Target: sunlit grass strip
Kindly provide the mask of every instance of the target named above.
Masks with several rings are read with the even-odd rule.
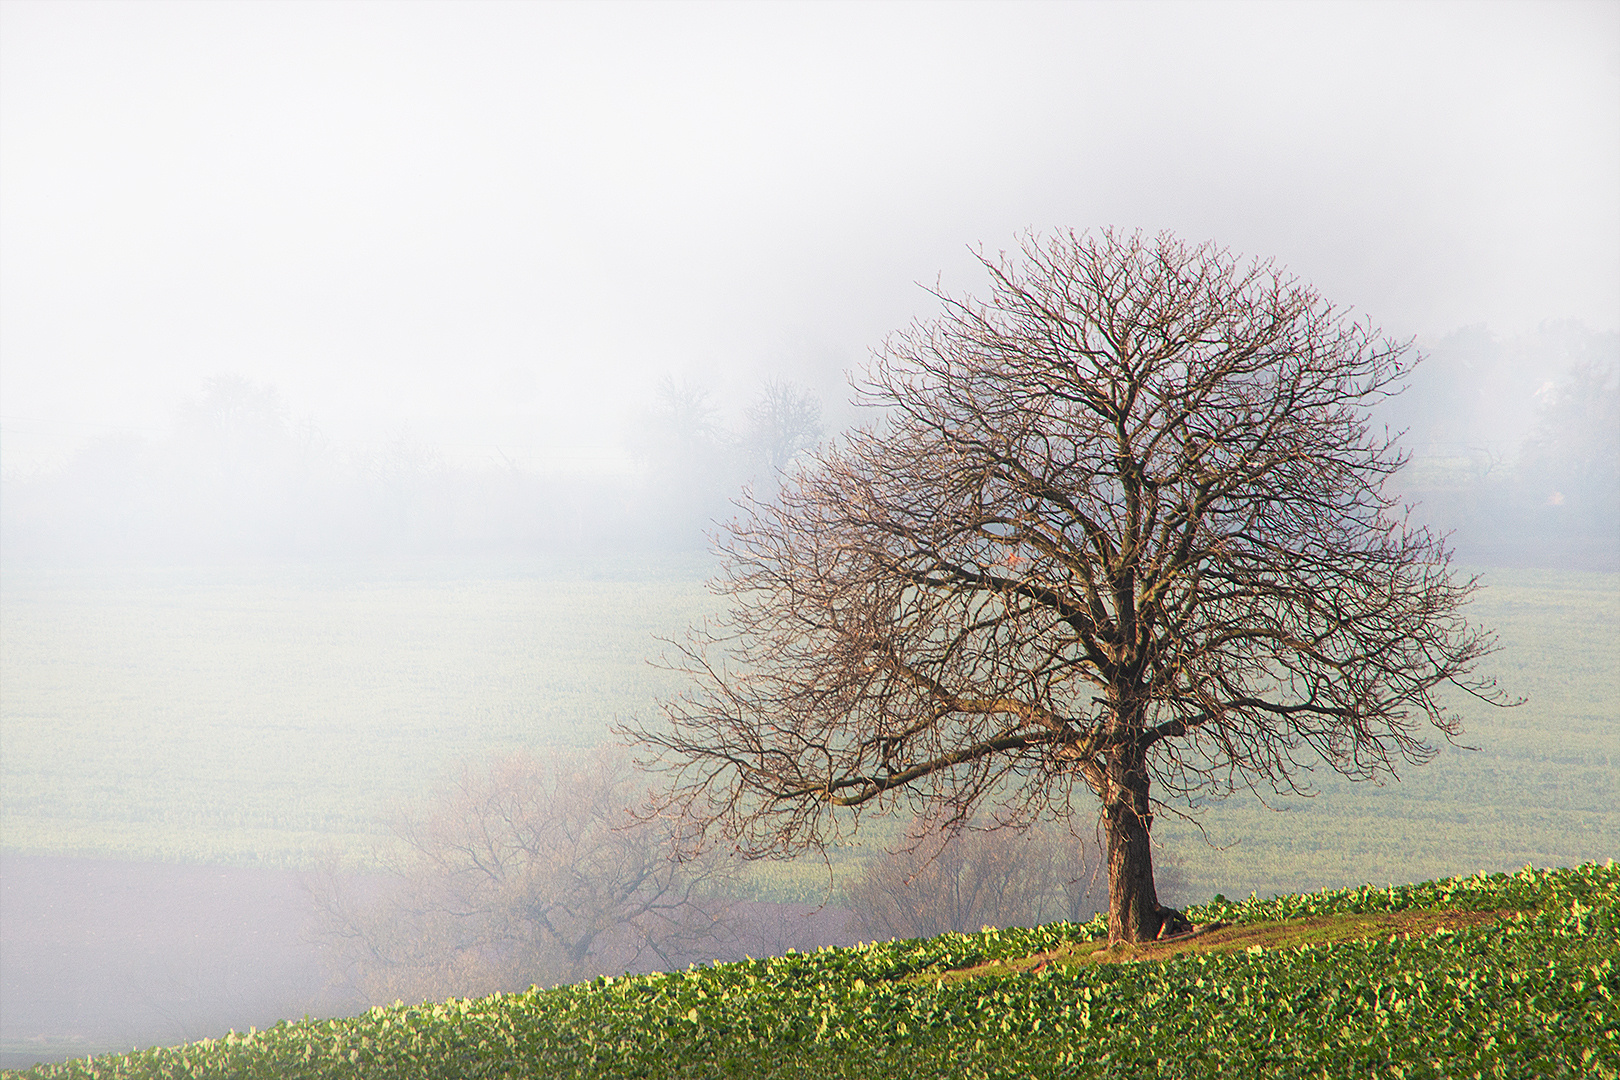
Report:
[[[933,1075],[975,1077],[1212,1077],[1234,1069],[1270,1077],[1620,1077],[1620,867],[1609,865],[1458,879],[1395,890],[1348,890],[1316,895],[1315,903],[1351,913],[1385,910],[1411,896],[1434,897],[1438,906],[1524,909],[1494,924],[1421,936],[1221,954],[1186,954],[1166,961],[1116,964],[951,982],[897,978],[1037,951],[1056,938],[1077,940],[1088,928],[1066,926],[877,944],[481,999],[374,1009],[356,1019],[283,1023],[272,1030],[127,1055],[110,1055],[33,1070],[39,1077],[617,1077]]]

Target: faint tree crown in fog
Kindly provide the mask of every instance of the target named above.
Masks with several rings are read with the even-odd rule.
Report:
[[[781,473],[798,455],[814,447],[823,433],[821,405],[811,392],[785,381],[773,379],[767,382],[758,401],[748,409],[746,444],[756,463],[766,469],[772,478]]]
[[[654,406],[645,413],[633,442],[642,459],[668,463],[680,472],[697,473],[712,468],[715,459],[726,452],[734,439],[719,421],[719,410],[708,388],[696,383],[664,376],[656,388]]]
[[[1242,265],[1219,246],[1109,232],[1026,239],[1016,257],[980,257],[991,283],[988,301],[941,295],[945,313],[887,341],[860,388],[884,417],[795,469],[776,498],[751,502],[720,545],[729,615],[691,629],[672,665],[691,679],[690,693],[662,704],[667,723],[620,729],[649,749],[670,780],[659,807],[706,822],[715,841],[756,859],[824,848],[867,808],[891,812],[902,806],[949,826],[985,809],[992,824],[1015,827],[1072,813],[1076,790],[1096,798],[1107,842],[1110,938],[1138,942],[1186,923],[1157,900],[1149,832],[1165,797],[1192,802],[1262,783],[1289,790],[1306,754],[1353,779],[1373,779],[1434,755],[1425,734],[1456,735],[1461,722],[1437,697],[1448,686],[1496,702],[1494,683],[1472,673],[1493,642],[1462,617],[1477,582],[1453,577],[1442,540],[1403,519],[1386,484],[1404,462],[1392,439],[1371,434],[1368,411],[1401,385],[1415,358],[1267,262]]]
[[[813,447],[822,433],[821,406],[813,393],[784,380],[770,379],[746,412],[742,432],[733,432],[722,423],[710,392],[699,384],[666,377],[659,383],[654,406],[644,414],[631,445],[648,470],[643,494],[644,528],[666,545],[696,547],[705,542],[705,534],[731,515],[731,502],[748,482],[761,483],[774,490],[783,469],[801,453]]]
[[[1609,524],[1614,525],[1612,507],[1620,496],[1620,365],[1613,358],[1606,362],[1580,361],[1571,366],[1563,380],[1545,390],[1536,428],[1525,447],[1523,465],[1528,479],[1545,491],[1546,505],[1570,505],[1574,511],[1609,506]]]
[[[331,875],[317,888],[322,931],[338,974],[373,1002],[429,1000],[572,982],[596,975],[678,967],[720,953],[732,937],[726,902],[715,891],[732,867],[721,857],[676,861],[676,824],[633,820],[625,807],[638,798],[637,775],[623,755],[604,748],[586,759],[520,754],[493,762],[484,774],[468,770],[408,817],[398,830],[406,853],[394,863],[384,884],[370,895],[355,895]]]

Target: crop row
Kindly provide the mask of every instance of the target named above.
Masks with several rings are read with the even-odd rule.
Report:
[[[943,981],[928,973],[1041,950],[1093,934],[1095,927],[1067,925],[875,944],[472,1000],[378,1008],[351,1019],[282,1023],[269,1031],[37,1068],[40,1078],[367,1077],[773,1077],[874,1075],[1207,1077],[1231,1070],[1269,1076],[1483,1077],[1532,1075],[1620,1078],[1620,867],[1609,865],[1458,879],[1395,890],[1349,890],[1288,899],[1350,914],[1417,905],[1524,910],[1487,925],[1430,935],[1222,954],[1183,954],[1168,961],[1050,967],[1039,974]]]
[[[1378,887],[1371,885],[1262,899],[1255,897],[1236,903],[1219,900],[1190,909],[1188,915],[1198,922],[1221,920],[1242,923],[1264,922],[1323,915],[1367,914],[1416,910],[1526,910],[1564,908],[1577,901],[1587,905],[1606,905],[1615,899],[1616,875],[1612,862],[1555,870],[1527,867],[1515,874],[1477,874],[1399,886]]]

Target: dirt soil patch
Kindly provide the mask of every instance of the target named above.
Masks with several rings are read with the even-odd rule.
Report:
[[[1021,958],[995,961],[914,979],[942,979],[947,982],[990,975],[1008,975],[1043,970],[1051,964],[1068,969],[1090,964],[1163,960],[1182,953],[1212,953],[1241,951],[1251,947],[1286,948],[1395,936],[1407,937],[1488,924],[1518,913],[1511,911],[1468,911],[1420,910],[1403,912],[1313,917],[1289,921],[1226,926],[1162,942],[1110,947],[1104,942],[1086,941]]]

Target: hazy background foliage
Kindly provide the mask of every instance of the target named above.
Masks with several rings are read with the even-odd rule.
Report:
[[[1416,516],[1449,533],[1461,560],[1476,565],[1620,570],[1620,335],[1565,322],[1542,324],[1534,333],[1499,338],[1480,326],[1458,330],[1431,345],[1405,393],[1387,404],[1379,418],[1400,431],[1412,461],[1395,484],[1416,506]]]

